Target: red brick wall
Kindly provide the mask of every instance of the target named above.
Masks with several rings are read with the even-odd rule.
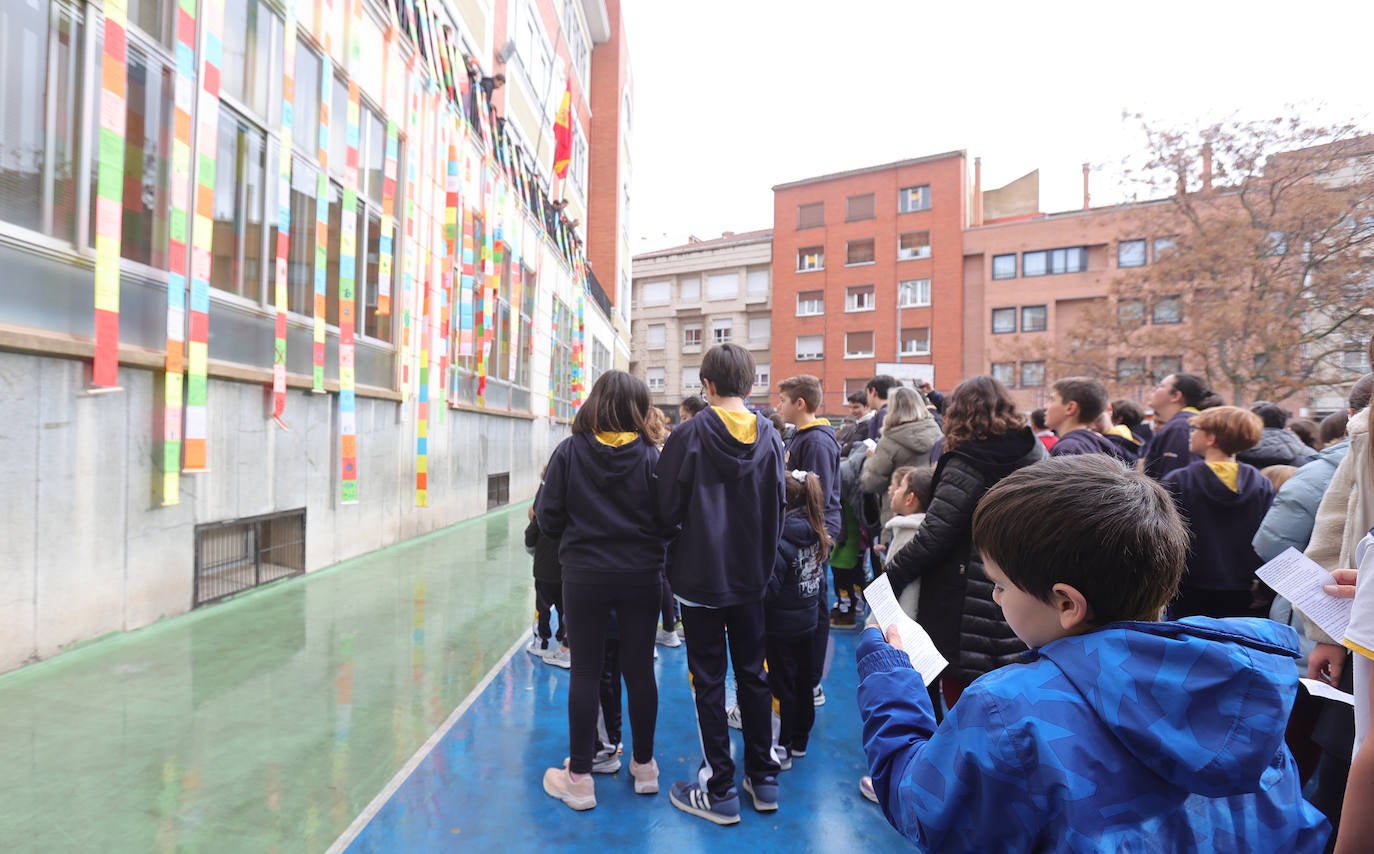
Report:
[[[590,127],[588,131],[588,214],[584,229],[588,261],[613,304],[618,300],[621,271],[619,265],[619,245],[621,229],[619,206],[623,177],[620,161],[620,130],[624,120],[622,91],[630,86],[628,49],[624,36],[620,0],[606,0],[612,32],[609,42],[594,45],[591,57]]]

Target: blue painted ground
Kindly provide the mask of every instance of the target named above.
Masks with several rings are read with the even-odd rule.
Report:
[[[685,648],[659,648],[658,675],[660,699],[656,745],[662,791],[656,796],[635,796],[628,770],[631,737],[626,726],[624,766],[616,775],[596,775],[597,808],[577,813],[542,792],[543,769],[560,764],[567,753],[567,672],[547,665],[519,651],[346,850],[352,854],[364,852],[687,851],[797,851],[836,852],[901,850],[910,846],[887,823],[877,806],[861,798],[857,782],[865,771],[855,695],[854,632],[832,632],[835,648],[831,671],[824,683],[828,703],[819,709],[807,756],[781,775],[781,809],[773,814],[758,814],[742,791],[742,822],[722,828],[673,808],[666,793],[672,781],[692,779],[701,757],[687,674]],[[743,756],[739,732],[733,732],[737,756]]]

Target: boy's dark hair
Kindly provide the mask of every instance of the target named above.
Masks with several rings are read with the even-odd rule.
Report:
[[[746,397],[751,392],[755,378],[755,363],[751,354],[741,346],[730,343],[714,345],[704,356],[700,369],[700,379],[709,380],[716,386],[716,393],[722,397]]]
[[[891,389],[900,385],[900,382],[890,375],[877,375],[867,383],[865,390],[875,392],[878,398],[885,401],[888,397],[889,393]]]
[[[1357,380],[1351,390],[1347,403],[1350,410],[1356,413],[1368,407],[1370,403],[1371,397],[1374,393],[1374,373],[1368,373]]]
[[[1203,378],[1197,375],[1189,373],[1174,373],[1173,390],[1181,393],[1184,407],[1200,408],[1201,404],[1209,397],[1213,395]]]
[[[1078,404],[1077,421],[1081,423],[1092,423],[1105,411],[1109,401],[1107,389],[1102,383],[1089,377],[1071,377],[1057,380],[1051,388],[1065,404],[1073,402]]]
[[[1338,411],[1325,417],[1320,424],[1319,441],[1323,447],[1341,440],[1346,436],[1348,426],[1349,414],[1345,411]]]
[[[991,375],[979,375],[961,382],[947,397],[943,428],[944,432],[943,452],[951,452],[970,441],[986,439],[1024,428],[1024,421],[1005,385]]]
[[[1037,408],[1030,413],[1030,418],[1031,426],[1036,430],[1044,430],[1048,429],[1046,421],[1046,408]]]
[[[933,481],[934,469],[930,467],[911,467],[902,467],[898,472],[905,472],[903,479],[903,484],[906,491],[916,497],[920,504],[923,512],[929,509],[933,494]]]
[[[1185,568],[1189,544],[1189,533],[1169,494],[1147,474],[1129,470],[1105,453],[1053,457],[1012,473],[987,492],[978,505],[972,523],[975,544],[985,558],[995,563],[1015,586],[1044,601],[1050,601],[1054,584],[1063,583],[1075,588],[1087,599],[1090,623],[1100,625],[1123,620],[1157,621],[1164,607],[1174,597]]]
[[[586,399],[576,413],[571,428],[571,433],[636,432],[648,439],[646,421],[650,404],[648,389],[643,381],[621,370],[611,370],[602,374],[593,385]]]
[[[779,383],[778,389],[792,399],[803,403],[807,412],[814,414],[818,409],[821,403],[822,391],[820,379],[813,375],[803,374],[788,378]]]
[[[705,410],[709,404],[699,395],[693,395],[684,398],[680,404],[680,407],[685,409],[693,416],[694,416]]]
[[[1288,413],[1277,405],[1266,401],[1254,403],[1250,408],[1250,411],[1260,417],[1264,428],[1282,429],[1287,425],[1289,417]]]
[[[867,406],[868,401],[866,393],[862,391],[857,391],[848,395],[846,399],[847,402],[853,404],[860,404]]]
[[[1233,455],[1257,446],[1262,436],[1263,423],[1260,417],[1249,411],[1232,406],[1219,406],[1205,410],[1192,418],[1189,423],[1194,429],[1206,432],[1215,437],[1217,449],[1228,455]]]
[[[1119,399],[1111,403],[1113,414],[1113,423],[1122,424],[1130,428],[1138,427],[1145,417],[1144,409],[1137,402],[1127,399]]]

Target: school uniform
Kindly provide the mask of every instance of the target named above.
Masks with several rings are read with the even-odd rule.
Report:
[[[1201,458],[1190,451],[1190,419],[1199,412],[1194,408],[1187,406],[1157,430],[1147,442],[1142,453],[1145,473],[1157,480],[1162,480],[1168,473],[1185,467]]]
[[[1049,456],[1055,457],[1093,453],[1101,453],[1133,466],[1136,458],[1134,454],[1125,455],[1118,446],[1106,437],[1089,428],[1077,428],[1064,433],[1049,451]]]
[[[771,754],[771,696],[763,666],[765,647],[763,600],[776,556],[784,515],[784,460],[781,440],[769,419],[749,413],[723,410],[713,406],[677,427],[669,436],[656,467],[652,506],[660,525],[680,528],[671,548],[668,579],[679,601],[686,637],[688,664],[693,680],[701,740],[709,777],[705,787],[714,798],[725,798],[735,786],[724,698],[727,658],[733,663],[745,743],[745,771],[753,781],[777,774],[780,768]]]
[[[817,605],[821,598],[824,564],[820,558],[820,541],[803,510],[790,510],[785,517],[783,533],[765,601],[765,615],[768,680],[774,698],[778,703],[780,722],[778,744],[789,751],[805,752],[815,717],[813,698],[813,640],[820,622]]]
[[[825,526],[833,542],[838,542],[845,531],[841,510],[841,478],[839,468],[839,442],[829,424],[817,420],[811,426],[797,431],[787,448],[785,456],[786,470],[803,470],[817,474],[825,501]],[[812,660],[818,664],[815,668],[815,684],[819,684],[826,649],[829,643],[830,621],[829,593],[822,575],[820,592],[816,599],[816,607],[822,624],[811,636],[814,646]]]

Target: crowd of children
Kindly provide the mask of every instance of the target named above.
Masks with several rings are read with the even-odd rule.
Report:
[[[684,400],[671,433],[639,380],[616,370],[601,375],[547,467],[525,539],[534,557],[537,621],[529,652],[570,670],[568,759],[545,772],[544,790],[576,810],[596,806],[593,774],[619,770],[621,678],[628,695],[634,790],[656,794],[654,644],[685,645],[703,757],[696,777],[668,787],[673,806],[719,825],[740,822],[740,788],[760,813],[780,809],[779,774],[805,755],[823,691],[830,630],[863,626],[865,584],[885,572],[903,610],[921,624],[950,666],[932,679],[915,673],[892,627],[865,628],[857,653],[864,750],[872,773],[859,787],[906,837],[926,850],[1292,850],[1358,850],[1374,789],[1374,750],[1360,750],[1369,715],[1374,583],[1354,587],[1356,562],[1374,563],[1374,538],[1355,548],[1374,521],[1367,410],[1374,374],[1356,383],[1346,411],[1299,438],[1275,405],[1227,406],[1195,374],[1170,374],[1152,391],[1148,411],[1086,376],[1054,382],[1046,408],[1024,416],[995,377],[972,376],[945,396],[880,376],[846,400],[849,414],[838,432],[821,416],[821,381],[805,374],[779,383],[774,420],[747,406],[755,369],[748,351],[726,343],[702,358],[703,397]],[[1337,575],[1330,595],[1355,597],[1357,614],[1345,639],[1325,637],[1254,577],[1260,564],[1291,544]],[[1297,725],[1299,660],[1309,649],[1308,674],[1356,692],[1355,710],[1321,701],[1322,731]],[[743,774],[737,775],[728,726],[743,730]],[[732,668],[737,708],[727,710],[725,681]]]

